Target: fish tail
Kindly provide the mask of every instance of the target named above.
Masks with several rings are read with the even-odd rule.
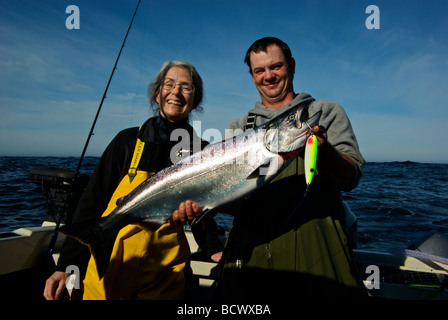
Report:
[[[109,263],[116,237],[121,228],[105,228],[105,223],[106,217],[71,224],[71,225],[61,227],[60,231],[65,234],[77,240],[81,243],[89,247],[91,253],[94,258],[97,268],[97,270],[100,280],[106,272]]]

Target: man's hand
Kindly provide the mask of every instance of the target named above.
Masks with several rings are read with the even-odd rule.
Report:
[[[321,147],[327,140],[327,135],[326,130],[324,127],[320,126],[314,126],[312,129],[314,133],[317,138],[318,142],[318,146]]]
[[[193,202],[189,200],[186,201],[179,204],[179,208],[173,212],[173,221],[181,222],[183,223],[188,221],[192,221],[195,218],[203,213],[202,209],[199,206],[196,202]]]

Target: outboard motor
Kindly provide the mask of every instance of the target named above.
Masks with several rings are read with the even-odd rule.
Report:
[[[89,180],[89,176],[81,173],[75,181],[75,172],[68,169],[59,169],[40,166],[39,167],[35,167],[30,170],[30,177],[33,183],[41,186],[46,208],[46,221],[57,222],[59,221],[64,224],[69,224],[83,191]],[[71,196],[68,195],[71,191]]]

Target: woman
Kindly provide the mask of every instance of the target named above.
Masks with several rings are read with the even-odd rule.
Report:
[[[185,151],[179,148],[179,142],[170,140],[171,133],[178,128],[190,138],[190,144],[200,142],[202,147],[188,150],[200,150],[205,144],[196,134],[188,122],[190,112],[201,108],[203,93],[202,79],[192,64],[176,61],[163,64],[161,70],[149,87],[150,106],[155,107],[156,116],[149,119],[139,128],[131,128],[121,131],[112,141],[104,152],[86,189],[74,216],[73,222],[95,218],[109,214],[116,206],[116,200],[124,196],[153,174],[177,161],[176,157],[185,156]],[[87,248],[71,238],[67,238],[62,249],[56,272],[47,280],[44,295],[48,299],[58,299],[63,291],[68,274],[64,272],[68,265],[87,266],[84,282],[83,299],[179,299],[183,297],[185,281],[185,269],[190,253],[181,222],[189,221],[201,212],[197,205],[187,200],[173,214],[173,219],[158,228],[129,225],[121,230],[115,243],[109,266],[104,277],[100,280],[97,275],[95,262]],[[209,256],[221,250],[218,244],[209,252]]]

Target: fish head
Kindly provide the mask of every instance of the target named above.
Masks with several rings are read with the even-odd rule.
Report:
[[[264,141],[266,148],[271,152],[285,154],[300,152],[305,145],[308,137],[312,130],[311,128],[318,125],[322,111],[320,111],[308,118],[305,118],[302,108],[298,109],[295,108],[277,117],[267,126]]]

